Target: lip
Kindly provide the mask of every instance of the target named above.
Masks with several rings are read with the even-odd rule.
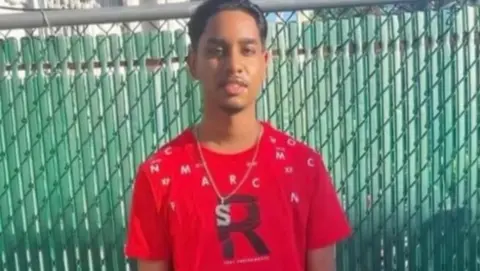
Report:
[[[247,89],[248,85],[244,82],[246,81],[239,79],[241,78],[233,78],[226,81],[227,82],[222,82],[220,85],[221,89],[224,90],[227,95],[238,95],[246,92],[248,88]]]
[[[226,93],[227,94],[233,96],[242,94],[246,92],[247,90],[247,89],[244,85],[236,83],[226,83],[228,84],[224,84],[222,88]]]

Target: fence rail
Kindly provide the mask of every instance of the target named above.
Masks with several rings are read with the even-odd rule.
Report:
[[[324,156],[355,231],[353,236],[337,249],[337,270],[421,270],[480,271],[480,19],[480,10],[477,6],[457,5],[441,10],[400,10],[387,6],[297,11],[297,19],[269,22],[268,46],[274,53],[262,93],[257,102],[258,115],[320,150]],[[132,180],[137,166],[149,153],[200,117],[201,98],[199,86],[189,78],[184,62],[189,42],[184,29],[166,30],[154,22],[148,21],[130,25],[119,32],[90,35],[79,32],[72,36],[66,36],[52,28],[45,38],[38,29],[25,36],[16,36],[8,30],[0,41],[0,270],[127,270],[134,267],[123,258],[123,244]],[[301,11],[308,15],[307,20],[299,19]]]
[[[193,2],[186,2],[172,3],[160,5],[143,5],[127,7],[111,7],[99,9],[79,10],[53,10],[55,9],[32,11],[22,14],[6,15],[0,16],[0,29],[33,28],[46,27],[97,24],[101,24],[121,22],[132,22],[142,20],[149,21],[188,18],[195,8],[199,4],[198,0]],[[263,0],[255,0],[254,2],[260,5],[265,12],[276,12],[298,10],[308,10],[324,8],[330,8],[349,7],[361,4],[362,6],[375,5],[393,5],[401,3],[403,5],[418,3],[428,3],[428,1],[422,0],[339,0],[335,1],[323,0],[304,0],[300,1],[288,0],[279,0],[275,1]]]

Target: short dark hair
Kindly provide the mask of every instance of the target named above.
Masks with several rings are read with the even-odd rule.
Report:
[[[200,38],[204,31],[209,19],[218,13],[225,10],[240,10],[246,12],[254,18],[258,27],[262,43],[265,44],[267,33],[267,25],[264,13],[259,6],[248,0],[206,0],[198,6],[192,15],[188,24],[188,33],[190,38],[191,46],[194,50],[197,48]]]

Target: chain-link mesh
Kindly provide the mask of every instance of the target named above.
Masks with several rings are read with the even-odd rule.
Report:
[[[354,228],[354,236],[337,248],[337,271],[416,270],[455,271],[480,269],[480,11],[478,7],[464,5],[420,11],[411,6],[335,9],[276,14],[270,14],[268,44],[273,54],[263,92],[258,101],[258,115],[320,150],[324,156]],[[184,20],[24,30],[3,31],[0,49],[0,270],[125,270],[131,268],[122,253],[132,180],[137,166],[160,145],[197,120],[201,112],[201,90],[189,77],[184,62],[188,44]]]

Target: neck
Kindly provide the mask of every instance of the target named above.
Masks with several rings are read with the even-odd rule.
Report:
[[[261,127],[258,120],[256,119],[254,107],[253,109],[247,109],[236,114],[230,115],[223,112],[213,112],[205,110],[203,118],[197,128],[198,136],[203,146],[218,152],[225,153],[233,153],[245,150],[251,147],[256,143]]]

